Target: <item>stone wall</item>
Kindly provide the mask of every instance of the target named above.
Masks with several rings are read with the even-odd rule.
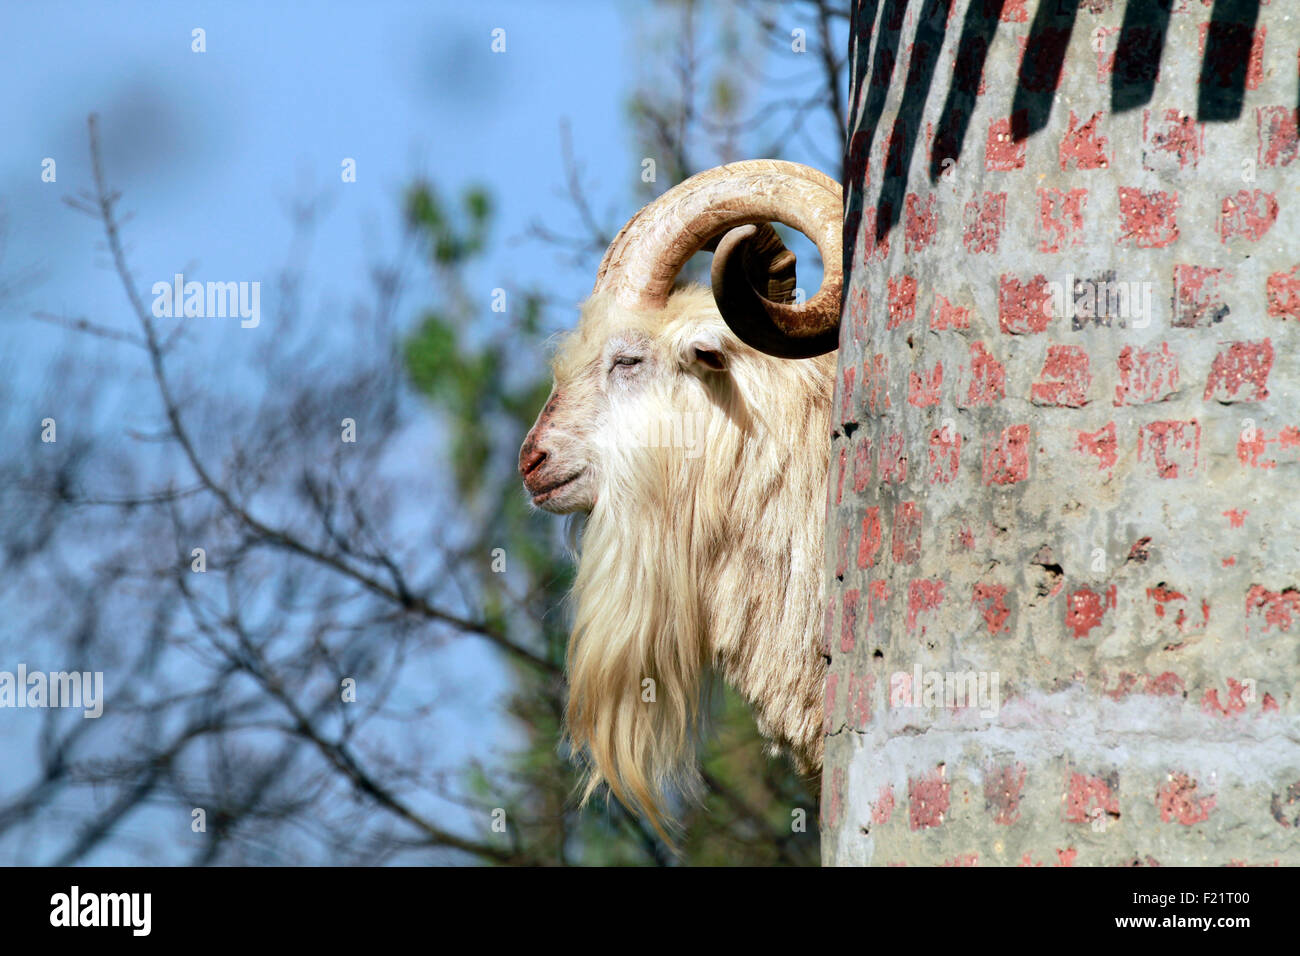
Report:
[[[1300,13],[1289,0],[1264,3],[1251,23],[1251,3],[991,0],[858,0],[853,28],[845,299],[834,412],[827,551],[827,754],[823,788],[823,858],[827,864],[1300,864],[1300,148],[1297,143]]]

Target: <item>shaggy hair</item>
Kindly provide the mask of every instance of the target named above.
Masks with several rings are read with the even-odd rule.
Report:
[[[695,744],[710,667],[718,672],[754,707],[758,730],[772,742],[768,753],[787,751],[804,774],[821,768],[824,664],[818,632],[824,609],[823,540],[827,494],[829,413],[835,365],[834,354],[793,361],[765,355],[740,342],[720,317],[710,291],[694,285],[675,292],[663,310],[636,313],[598,294],[585,303],[578,328],[562,340],[553,363],[556,386],[543,418],[569,442],[567,454],[589,456],[592,501],[581,537],[567,665],[569,685],[566,725],[571,744],[589,757],[584,802],[603,782],[625,806],[644,814],[662,835],[670,819],[664,799],[675,788],[688,793],[697,785]],[[608,343],[621,338],[640,342],[649,364],[634,389],[614,385]]]

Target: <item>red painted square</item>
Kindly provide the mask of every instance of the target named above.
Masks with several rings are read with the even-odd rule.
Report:
[[[1005,397],[1005,368],[986,347],[983,342],[977,340],[970,345],[971,364],[969,370],[963,367],[962,371],[970,382],[964,396],[959,388],[957,398],[958,407],[965,408],[989,405]]]
[[[1271,633],[1280,631],[1291,632],[1294,626],[1300,626],[1300,590],[1292,587],[1275,592],[1257,584],[1250,587],[1245,600],[1246,635]]]
[[[1300,265],[1296,265],[1288,272],[1277,272],[1267,276],[1266,285],[1267,316],[1300,321]]]
[[[1117,463],[1118,451],[1116,424],[1111,422],[1096,432],[1078,431],[1076,437],[1075,450],[1083,454],[1095,456],[1099,463],[1099,470],[1105,470],[1113,467]]]
[[[887,784],[880,788],[876,801],[871,805],[872,809],[871,816],[872,822],[878,825],[883,825],[889,822],[896,804],[896,799],[891,785]]]
[[[874,628],[878,613],[883,620],[884,614],[884,607],[889,597],[888,586],[885,580],[870,581],[867,586],[867,598],[868,620],[867,635],[869,639],[874,640],[884,639],[875,634]]]
[[[909,827],[914,831],[941,826],[949,809],[950,793],[950,785],[945,778],[945,767],[941,764],[937,769],[921,777],[908,779],[909,807]]]
[[[859,569],[874,567],[878,558],[882,542],[882,529],[879,514],[880,510],[879,506],[870,506],[866,510],[863,520],[857,558],[857,565]]]
[[[899,503],[895,511],[891,548],[891,556],[896,564],[914,564],[919,560],[921,553],[922,527],[922,515],[915,502],[905,501]]]
[[[1028,479],[1030,428],[1028,424],[1007,426],[998,436],[988,436],[985,441],[983,460],[983,482],[986,486],[996,484],[1005,485],[1019,482]]]
[[[940,395],[943,376],[942,363],[936,363],[932,369],[920,373],[913,371],[909,372],[909,393],[908,402],[915,407],[921,408],[936,405],[942,400]]]
[[[1231,311],[1222,298],[1222,287],[1232,279],[1232,274],[1225,269],[1183,264],[1176,264],[1173,271],[1174,291],[1172,325],[1181,328],[1206,327],[1222,321]]]
[[[1148,170],[1171,172],[1197,166],[1204,151],[1204,124],[1198,122],[1189,114],[1173,109],[1159,110],[1160,118],[1152,121],[1153,110],[1143,111],[1143,167]]]
[[[904,323],[913,323],[916,313],[917,280],[910,276],[905,275],[887,279],[888,297],[888,312],[887,329],[896,329]]]
[[[1261,457],[1267,452],[1270,445],[1277,445],[1279,452],[1291,451],[1298,454],[1284,456],[1284,460],[1300,462],[1300,428],[1293,426],[1283,427],[1275,437],[1269,437],[1264,430],[1251,424],[1244,428],[1238,438],[1236,449],[1238,457],[1243,466],[1255,468],[1272,469],[1277,467],[1278,461],[1274,458]]]
[[[902,483],[906,481],[908,460],[906,452],[904,435],[900,432],[895,432],[888,435],[881,446],[878,467],[878,472],[882,483]]]
[[[1134,693],[1140,693],[1155,696],[1184,696],[1186,689],[1185,682],[1175,673],[1167,671],[1157,676],[1120,671],[1115,687],[1104,691],[1107,696],[1117,701]]]
[[[1038,379],[1031,387],[1032,401],[1036,404],[1081,407],[1087,403],[1087,392],[1091,382],[1089,371],[1089,358],[1083,347],[1068,345],[1049,345],[1044,363]]]
[[[869,333],[870,312],[869,305],[869,293],[867,287],[860,283],[852,283],[847,295],[847,307],[852,338],[853,343],[860,344],[867,341]]]
[[[1202,696],[1201,709],[1216,716],[1227,717],[1247,711],[1248,707],[1247,691],[1248,685],[1243,682],[1227,676],[1227,702],[1220,703],[1218,688],[1208,688]]]
[[[1176,355],[1170,351],[1168,342],[1160,342],[1158,348],[1146,349],[1140,347],[1128,346],[1121,350],[1117,360],[1119,379],[1115,394],[1114,406],[1137,405],[1158,402],[1170,397],[1177,389],[1179,380],[1179,366]]]
[[[1179,634],[1203,632],[1208,624],[1210,608],[1208,601],[1202,598],[1198,609],[1188,595],[1161,584],[1146,589],[1146,596],[1152,603],[1152,608],[1156,618],[1173,624]]]
[[[1010,631],[1006,624],[1010,614],[1010,610],[1006,603],[1007,587],[1003,585],[976,583],[973,587],[972,603],[979,611],[987,626],[990,636]]]
[[[869,726],[871,719],[872,693],[875,683],[875,675],[869,672],[859,677],[851,670],[848,676],[848,687],[846,697],[846,720],[851,730],[864,730]]]
[[[940,428],[932,431],[930,436],[929,459],[931,471],[930,484],[949,484],[956,478],[959,468],[961,444],[961,434],[954,428]]]
[[[888,357],[883,353],[877,353],[864,361],[864,378],[863,385],[866,392],[868,409],[873,413],[878,413],[892,406],[888,393]]]
[[[967,252],[972,254],[997,252],[1000,234],[1005,223],[1006,193],[1000,192],[995,193],[985,192],[981,198],[977,198],[965,203],[963,242]]]
[[[1147,465],[1153,476],[1163,479],[1174,479],[1188,476],[1194,473],[1199,464],[1199,451],[1201,428],[1198,420],[1153,422],[1138,426],[1138,461]]]
[[[927,195],[924,201],[914,193],[908,193],[905,202],[905,251],[909,253],[921,251],[933,241],[937,226],[937,215],[935,209],[936,198],[934,194]]]
[[[1084,122],[1070,109],[1067,130],[1059,146],[1058,155],[1059,169],[1064,172],[1079,170],[1104,169],[1109,167],[1108,148],[1108,139],[1100,134],[1100,126],[1105,112],[1095,112]]]
[[[854,382],[856,373],[856,367],[851,365],[844,368],[842,376],[841,399],[841,425],[848,423],[856,423],[857,419],[855,403]]]
[[[1300,124],[1300,110],[1283,106],[1269,106],[1256,109],[1258,132],[1258,148],[1257,159],[1259,168],[1272,168],[1288,166],[1300,156],[1300,134],[1297,129]]]
[[[1175,822],[1188,826],[1206,821],[1216,802],[1214,796],[1200,796],[1197,782],[1185,773],[1170,774],[1169,779],[1158,789],[1155,802],[1163,822]]]
[[[1265,401],[1269,395],[1267,381],[1273,365],[1274,351],[1270,338],[1259,341],[1242,341],[1226,343],[1215,356],[1208,376],[1203,399],[1225,403]]]
[[[1001,23],[1028,23],[1029,15],[1026,6],[1028,0],[1005,0],[999,18]]]
[[[1104,591],[1100,593],[1086,587],[1075,590],[1067,595],[1065,619],[1065,625],[1075,640],[1089,637],[1092,631],[1101,624],[1107,611],[1116,609],[1117,585],[1112,585]]]
[[[926,622],[917,622],[921,615],[928,615],[939,610],[943,601],[944,580],[938,579],[913,579],[909,584],[907,619],[907,628],[909,632],[916,632],[920,623],[920,632],[923,636],[926,631]]]
[[[888,230],[881,236],[877,237],[877,211],[874,206],[860,212],[852,210],[846,218],[846,226],[855,217],[860,217],[857,232],[857,249],[855,253],[857,260],[865,262],[882,263],[888,258],[890,247]]]
[[[1046,277],[1040,274],[1024,282],[1009,274],[999,276],[999,329],[1006,334],[1031,334],[1045,331],[1050,320],[1052,305],[1052,296]]]
[[[1059,253],[1066,247],[1082,245],[1084,222],[1083,213],[1089,192],[1084,188],[1077,188],[1067,191],[1051,188],[1038,188],[1040,210],[1038,224],[1039,237],[1038,250],[1044,253]]]
[[[846,589],[843,599],[843,612],[841,622],[841,629],[840,652],[847,653],[853,651],[855,644],[855,636],[857,609],[860,595],[859,589]]]
[[[854,492],[859,494],[866,490],[870,483],[872,448],[872,443],[869,436],[863,435],[855,439],[853,443],[855,448],[852,478]]]
[[[965,308],[952,305],[944,296],[936,294],[934,307],[931,318],[930,326],[931,330],[965,329],[970,327],[969,311]]]
[[[849,543],[852,527],[846,526],[840,529],[836,551],[836,561],[835,574],[837,578],[842,580],[847,571]]]
[[[1014,142],[1012,134],[1012,118],[991,119],[989,124],[986,149],[986,169],[992,171],[1010,171],[1024,168],[1027,148],[1027,141]],[[1023,109],[1020,113],[1027,117],[1027,113]]]
[[[1090,776],[1070,771],[1066,782],[1065,820],[1075,823],[1090,823],[1100,815],[1121,816],[1118,799],[1119,783],[1118,773],[1114,771],[1105,776]]]
[[[1119,202],[1120,232],[1117,244],[1123,246],[1131,245],[1140,248],[1161,248],[1174,242],[1180,236],[1175,216],[1178,205],[1178,192],[1170,194],[1163,191],[1147,192],[1133,187],[1118,187]]]
[[[833,768],[830,777],[830,784],[821,802],[819,813],[819,820],[821,825],[827,828],[835,827],[839,822],[843,811],[845,780],[846,774],[842,768]]]
[[[1267,234],[1278,217],[1279,207],[1275,194],[1258,189],[1238,191],[1235,195],[1222,198],[1219,232],[1221,241],[1226,245],[1232,238],[1241,237],[1250,241],[1257,241]]]

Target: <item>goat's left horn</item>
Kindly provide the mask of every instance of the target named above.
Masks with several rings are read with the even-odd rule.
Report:
[[[675,277],[689,258],[719,236],[712,276],[715,299],[723,317],[739,338],[763,352],[789,358],[803,358],[833,350],[838,342],[842,284],[842,202],[839,184],[812,168],[784,161],[754,160],[725,165],[693,176],[643,208],[627,223],[606,252],[593,292],[612,292],[619,303],[631,308],[654,309],[666,304]],[[782,287],[793,258],[765,224],[774,221],[794,227],[814,241],[822,257],[824,277],[818,292],[804,304],[772,300],[771,294]]]

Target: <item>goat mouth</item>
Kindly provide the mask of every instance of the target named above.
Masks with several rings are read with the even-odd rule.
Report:
[[[533,505],[539,505],[550,499],[557,492],[575,481],[584,474],[585,468],[569,476],[549,485],[538,491],[530,492]]]

